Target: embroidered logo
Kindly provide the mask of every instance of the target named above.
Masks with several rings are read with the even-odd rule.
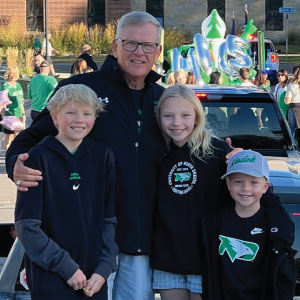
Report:
[[[246,261],[253,261],[255,258],[258,252],[259,248],[258,244],[237,239],[220,235],[219,234],[219,238],[221,242],[219,246],[219,254],[223,256],[226,251],[232,263],[236,260],[236,259]]]
[[[181,161],[174,165],[171,169],[168,175],[168,183],[173,192],[177,194],[186,194],[193,188],[197,181],[197,173],[195,167],[189,162],[184,161],[184,162]]]
[[[175,177],[175,182],[180,181],[181,183],[185,181],[188,181],[190,179],[191,175],[191,173],[189,172],[185,173],[174,173]]]
[[[231,169],[234,165],[241,163],[251,163],[251,164],[255,163],[256,159],[256,157],[254,156],[250,157],[249,155],[244,156],[246,157],[238,158],[234,159],[230,166]]]
[[[69,180],[80,180],[81,178],[79,174],[80,173],[74,172],[73,171],[70,175]]]
[[[80,184],[76,185],[78,186],[74,185],[73,186],[73,190],[77,190],[79,188]]]
[[[270,231],[273,233],[275,233],[279,231],[277,227],[273,227],[273,229],[272,227]]]
[[[109,102],[108,98],[107,97],[103,98],[99,97],[98,100],[100,103],[104,104],[108,104]]]
[[[263,230],[260,228],[256,228],[255,226],[255,228],[251,230],[251,235],[255,235],[258,234],[263,233]]]

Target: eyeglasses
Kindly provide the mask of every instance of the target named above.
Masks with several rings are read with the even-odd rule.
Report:
[[[150,42],[139,42],[131,40],[123,39],[116,39],[121,41],[123,46],[123,49],[130,52],[134,52],[138,47],[140,44],[142,47],[142,49],[144,53],[154,53],[156,50],[159,44],[158,43]]]
[[[282,73],[278,73],[277,77],[284,76],[286,76]]]

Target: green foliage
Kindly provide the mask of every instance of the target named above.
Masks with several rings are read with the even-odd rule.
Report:
[[[33,35],[22,35],[24,36],[20,36],[17,42],[16,47],[20,49],[25,49],[32,48],[33,46],[34,40]]]
[[[186,44],[192,43],[192,40],[190,36],[186,33],[182,31],[181,31],[174,27],[167,30],[165,30],[164,44],[164,48],[165,54],[166,56],[167,51],[171,49],[180,47],[181,45]]]
[[[15,47],[8,47],[6,50],[7,65],[9,67],[19,67],[19,65],[20,65],[22,58],[21,60],[20,51]],[[21,74],[21,72],[20,68],[19,68],[20,72]]]
[[[103,33],[101,41],[102,53],[106,53],[108,54],[112,52],[112,43],[114,39],[116,31],[116,27],[117,25],[116,21],[113,21],[106,25],[106,26]]]
[[[0,28],[0,47],[2,47],[6,49],[9,47],[16,47],[19,39],[25,35],[21,33],[20,26],[18,22],[12,17],[6,25],[1,25]]]
[[[82,23],[74,23],[68,27],[66,34],[66,41],[68,45],[68,50],[73,53],[75,54],[79,54],[81,51],[81,49],[82,45],[83,47],[85,34],[87,30],[87,26]]]
[[[62,27],[60,28],[56,28],[56,29],[51,31],[51,42],[53,46],[56,50],[58,50],[61,55],[65,54],[68,52],[67,35],[68,28],[66,27]]]
[[[111,53],[112,45],[116,33],[117,21],[112,21],[104,27],[99,25],[95,25],[89,28],[82,23],[76,23],[58,28],[53,28],[51,31],[51,42],[54,48],[59,51],[59,55],[78,55],[81,51],[81,47],[85,44],[89,44],[92,48],[94,56]],[[34,44],[34,39],[39,33],[41,37],[44,34],[36,32],[30,35],[21,31],[17,21],[11,18],[9,24],[0,26],[0,65],[3,60],[6,63],[8,61],[6,52],[7,48],[15,48],[19,50],[18,54],[11,55],[11,57],[15,56],[16,63],[20,70],[21,74],[24,72],[30,76],[30,53],[28,49],[32,48]],[[172,28],[165,31],[164,46],[164,53],[173,48],[177,48],[184,44],[188,44],[192,43],[192,38],[186,33],[175,28]],[[14,53],[11,49],[9,53]],[[12,57],[8,59],[12,62]]]
[[[75,23],[66,27],[57,28],[51,32],[52,36],[51,40],[54,48],[59,51],[61,55],[68,54],[80,54],[81,48],[84,44],[88,44],[92,47],[94,55],[99,55],[102,53],[111,53],[111,45],[115,35],[116,26],[115,22],[111,22],[104,28],[98,25],[94,25],[94,26],[88,29],[87,26],[82,23]]]
[[[101,42],[103,29],[102,28],[102,27],[96,24],[87,31],[86,31],[85,35],[85,39],[86,43],[92,47],[93,51],[93,55],[100,55],[102,50],[102,46]]]

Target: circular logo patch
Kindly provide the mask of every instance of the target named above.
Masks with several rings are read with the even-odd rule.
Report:
[[[189,162],[179,162],[172,167],[169,173],[168,178],[168,183],[174,193],[179,194],[187,194],[194,186],[197,181],[197,174],[196,170],[193,165]]]

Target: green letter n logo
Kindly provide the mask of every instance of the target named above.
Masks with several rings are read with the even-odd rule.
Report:
[[[221,241],[219,248],[219,253],[220,255],[224,255],[225,251],[227,252],[229,257],[232,262],[236,259],[247,261],[253,261],[258,253],[259,247],[256,243],[249,242],[233,238],[220,235],[219,234],[219,238]]]
[[[180,181],[181,183],[185,181],[188,181],[190,179],[191,175],[191,173],[189,172],[185,173],[174,173],[175,177],[175,182]]]

